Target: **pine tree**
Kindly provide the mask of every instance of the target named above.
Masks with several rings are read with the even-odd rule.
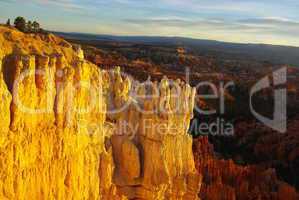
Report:
[[[10,19],[8,19],[6,23],[7,26],[11,26]]]
[[[27,32],[30,32],[28,33],[33,32],[34,32],[33,25],[34,24],[30,21],[28,21],[27,24]]]
[[[21,18],[20,16],[16,18],[14,22],[15,27],[19,30],[23,32],[26,32],[26,21],[22,16]]]
[[[40,24],[38,22],[34,21],[32,24],[34,32],[40,32]]]

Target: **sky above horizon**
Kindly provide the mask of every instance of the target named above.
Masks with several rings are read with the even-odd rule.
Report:
[[[102,34],[125,35],[162,36],[176,36],[244,43],[262,43],[284,45],[299,46],[299,0],[155,0],[157,1],[149,0],[0,0],[0,19],[4,24],[8,18],[14,19],[17,16],[23,16],[27,19],[39,21],[45,29],[56,31],[89,33]]]

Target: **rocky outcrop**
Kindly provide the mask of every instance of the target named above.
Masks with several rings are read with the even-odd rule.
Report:
[[[10,93],[4,80],[3,75],[4,74],[0,73],[0,95],[1,99],[0,110],[1,110],[0,115],[0,126],[2,131],[0,132],[4,133],[8,132],[10,123],[10,106],[12,98],[12,97]],[[0,69],[2,72],[2,60],[0,57]]]
[[[119,69],[115,69],[106,81],[112,86],[107,89],[110,108],[119,109],[123,109],[122,113],[108,115],[108,118],[115,120],[119,128],[111,139],[116,165],[116,174],[114,178],[115,182],[122,194],[132,199],[196,199],[199,191],[201,179],[195,168],[192,150],[192,137],[186,133],[189,127],[189,122],[192,117],[194,102],[195,90],[189,86],[179,81],[173,82],[171,87],[171,81],[166,78],[163,79],[160,84],[149,81],[142,84],[132,82],[128,77],[122,77]],[[176,85],[180,91],[175,90]]]
[[[221,152],[233,158],[237,163],[248,163],[266,166],[266,167],[275,169],[278,176],[282,180],[296,187],[298,191],[299,186],[298,179],[299,173],[298,169],[299,165],[299,135],[298,131],[299,125],[299,120],[298,116],[288,118],[288,128],[286,133],[280,134],[255,121],[250,120],[241,120],[235,124],[235,136],[228,139],[224,137],[211,138],[211,141],[214,145],[217,152]]]
[[[87,108],[90,103],[89,93],[83,85],[90,83],[91,79],[99,78],[100,70],[95,66],[81,61],[75,64],[74,67],[64,66],[61,71],[55,70],[55,66],[59,66],[59,58],[40,55],[36,56],[30,55],[11,55],[14,65],[4,66],[14,68],[14,83],[11,91],[6,87],[5,78],[1,80],[1,94],[3,101],[1,105],[1,131],[1,159],[1,199],[27,199],[29,195],[34,199],[97,199],[101,197],[105,199],[115,196],[115,199],[121,199],[112,181],[114,166],[111,147],[106,149],[104,143],[105,134],[109,135],[109,129],[105,127],[105,118],[98,106],[104,103],[101,98],[95,99],[97,106],[91,113],[81,111]],[[56,76],[60,76],[62,72],[61,82],[57,82]],[[98,126],[93,126],[96,121]]]
[[[193,147],[196,164],[198,171],[205,176],[203,176],[202,188],[200,194],[200,198],[208,200],[222,200],[241,199],[239,200],[256,199],[275,200],[288,199],[297,200],[299,196],[294,187],[291,186],[279,180],[274,169],[268,168],[261,165],[240,166],[236,164],[231,160],[225,160],[217,159],[214,153],[213,147],[209,142],[207,137],[195,139]]]
[[[201,179],[195,168],[192,150],[192,138],[187,134],[188,126],[193,111],[195,90],[180,81],[176,81],[177,88],[170,85],[171,81],[164,78],[160,84],[149,82],[142,84],[121,75],[119,69],[107,72],[84,60],[81,48],[74,48],[62,40],[52,35],[26,35],[0,26],[1,55],[0,92],[1,97],[0,114],[0,199],[7,199],[76,199],[176,199],[198,199]],[[15,50],[12,45],[19,46]],[[122,128],[123,123],[128,125]],[[19,41],[16,37],[23,38]],[[26,45],[32,44],[31,48]]]

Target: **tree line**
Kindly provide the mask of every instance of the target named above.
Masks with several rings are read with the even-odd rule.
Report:
[[[14,27],[21,31],[25,33],[41,33],[45,31],[40,27],[40,25],[37,21],[33,21],[33,22],[29,20],[30,21],[25,21],[27,20],[23,17],[22,17],[18,16],[20,17],[15,18],[14,23]],[[6,24],[7,26],[11,26],[11,24],[10,19],[8,19]]]

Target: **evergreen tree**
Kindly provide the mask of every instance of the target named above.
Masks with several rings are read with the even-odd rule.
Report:
[[[27,32],[33,32],[34,31],[33,28],[33,23],[30,21],[28,21],[27,24]]]
[[[40,24],[38,22],[34,21],[32,25],[33,27],[33,31],[36,32],[40,32]]]
[[[10,19],[8,19],[6,23],[7,26],[11,26]]]
[[[21,18],[20,16],[16,18],[14,22],[15,27],[19,30],[23,32],[26,32],[26,21],[22,16]]]

